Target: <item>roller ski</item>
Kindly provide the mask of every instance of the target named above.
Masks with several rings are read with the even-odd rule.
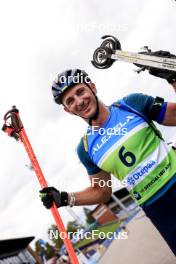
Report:
[[[121,46],[121,44],[118,39],[113,36],[107,35],[106,35],[102,37],[103,41],[100,46],[94,51],[92,63],[96,68],[101,69],[106,69],[112,66],[112,64],[116,61],[120,61],[132,63],[138,67],[140,68],[135,72],[139,73],[142,71],[147,70],[151,71],[157,69],[161,69],[164,73],[168,73],[171,76],[176,75],[176,56],[167,51],[162,51],[162,50],[154,52],[153,52],[146,46],[143,47],[143,51],[136,53],[134,52],[122,51]]]

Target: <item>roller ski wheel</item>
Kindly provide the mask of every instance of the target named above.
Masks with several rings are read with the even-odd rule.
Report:
[[[113,36],[109,35],[106,35],[102,37],[103,40],[104,38],[104,40],[101,45],[101,47],[106,47],[110,49],[111,49],[112,53],[113,52],[116,50],[121,50],[121,45],[118,39]]]
[[[94,51],[92,64],[97,68],[102,69],[104,69],[108,68],[113,64],[114,60],[109,57],[112,55],[112,50],[110,48],[106,47],[100,47],[98,48]]]

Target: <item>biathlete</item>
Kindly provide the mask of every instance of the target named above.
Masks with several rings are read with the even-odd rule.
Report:
[[[154,121],[165,126],[176,126],[176,102],[165,102],[163,98],[159,97],[154,97],[138,93],[131,94],[116,101],[108,107],[97,97],[97,91],[96,86],[85,71],[77,69],[72,69],[59,74],[53,83],[52,88],[52,92],[55,102],[63,107],[67,113],[78,116],[88,123],[88,128],[86,133],[81,139],[77,149],[78,156],[86,169],[90,179],[91,185],[82,191],[72,193],[62,192],[53,187],[44,188],[40,191],[42,194],[42,201],[46,208],[50,208],[54,201],[57,207],[66,206],[75,206],[99,204],[106,202],[110,199],[112,192],[111,187],[107,183],[111,178],[111,174],[119,180],[125,182],[129,192],[138,205],[142,207],[146,214],[165,240],[172,251],[176,256],[176,155],[175,150],[164,141],[161,134],[155,126],[153,122]],[[158,77],[166,79],[176,89],[176,75],[156,69],[152,74]],[[103,180],[105,183],[103,186],[98,183]]]

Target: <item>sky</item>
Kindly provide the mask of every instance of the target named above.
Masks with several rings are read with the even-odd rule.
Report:
[[[171,0],[137,0],[85,1],[81,0],[65,1],[48,0],[42,1],[7,0],[0,3],[0,30],[1,34],[0,49],[0,121],[2,126],[4,113],[10,109],[12,105],[16,105],[20,112],[21,118],[36,155],[49,185],[53,185],[61,191],[78,191],[89,186],[89,180],[86,171],[79,161],[75,150],[80,139],[86,130],[86,123],[77,117],[67,115],[62,108],[54,104],[51,93],[51,84],[56,74],[68,68],[80,68],[87,71],[98,90],[98,95],[107,105],[128,94],[135,92],[140,92],[154,96],[161,96],[167,101],[176,101],[176,96],[171,86],[164,80],[152,76],[145,72],[138,74],[134,73],[135,65],[119,62],[115,62],[112,67],[106,70],[99,70],[93,67],[90,62],[94,51],[101,42],[100,38],[107,34],[114,35],[120,40],[123,50],[139,52],[141,47],[148,45],[153,50],[167,50],[176,54],[174,41],[176,40],[175,33],[176,15],[175,17],[176,2]],[[34,172],[28,169],[29,160],[22,144],[8,137],[1,131],[0,136],[0,218],[0,239],[6,239],[33,235],[37,238],[47,239],[47,228],[54,223],[51,213],[44,208],[39,198],[40,186]],[[176,128],[160,127],[167,142],[176,135]],[[73,220],[65,209],[61,207],[59,211],[66,225],[68,220]],[[75,207],[74,212],[84,219],[82,207]]]

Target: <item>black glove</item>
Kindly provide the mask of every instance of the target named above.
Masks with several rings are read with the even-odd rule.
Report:
[[[168,70],[164,70],[150,67],[149,70],[149,72],[150,74],[160,78],[166,79],[168,82],[172,84],[172,83],[176,82],[176,72]],[[171,58],[176,59],[176,56],[167,51],[165,51],[159,50],[161,51],[151,52],[148,54],[151,55],[160,57]]]
[[[49,209],[53,206],[53,203],[54,201],[58,209],[58,207],[69,205],[68,204],[68,193],[66,192],[61,192],[56,189],[57,188],[51,187],[46,187],[41,190],[40,191],[40,196],[43,203],[46,208]]]

